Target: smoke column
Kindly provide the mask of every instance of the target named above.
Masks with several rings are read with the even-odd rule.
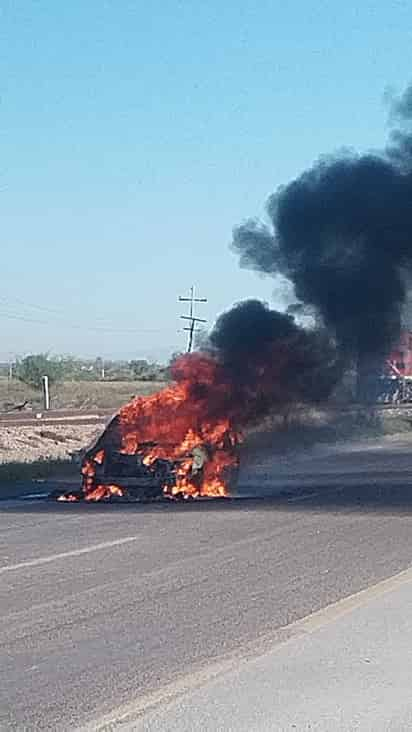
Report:
[[[343,358],[357,362],[361,366],[382,360],[399,334],[407,284],[412,274],[412,85],[392,105],[392,121],[398,125],[391,133],[387,149],[378,154],[359,155],[351,154],[323,159],[296,179],[270,196],[266,207],[270,223],[269,227],[251,219],[234,230],[233,246],[240,256],[240,265],[270,275],[283,275],[292,282],[297,300],[315,310],[328,330],[336,339]]]
[[[306,330],[297,325],[292,316],[272,309],[258,300],[248,300],[240,303],[220,316],[210,336],[209,352],[221,366],[222,372],[217,381],[225,384],[226,403],[218,404],[223,413],[232,414],[233,423],[243,426],[253,421],[257,421],[274,408],[298,402],[316,402],[327,398],[341,375],[341,364],[334,344],[325,332],[318,330]]]

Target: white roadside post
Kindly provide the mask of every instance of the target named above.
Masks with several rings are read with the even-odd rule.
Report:
[[[43,389],[44,404],[44,408],[46,411],[49,410],[50,406],[49,384],[49,379],[47,375],[46,375],[42,377]]]

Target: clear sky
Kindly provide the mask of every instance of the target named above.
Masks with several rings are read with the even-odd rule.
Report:
[[[209,301],[198,310],[211,324],[218,313],[245,297],[258,297],[279,305],[283,299],[272,282],[240,269],[229,248],[232,227],[250,216],[261,215],[267,195],[311,164],[319,155],[346,146],[362,150],[383,146],[387,133],[387,108],[383,98],[388,89],[400,92],[412,77],[412,5],[410,0],[307,0],[236,0],[138,2],[129,0],[3,0],[0,7],[0,197],[2,244],[0,305],[1,357],[45,350],[65,354],[163,358],[186,343],[178,318],[183,309],[176,299],[193,284]]]

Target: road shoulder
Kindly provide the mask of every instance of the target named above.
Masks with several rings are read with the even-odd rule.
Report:
[[[353,730],[395,730],[411,728],[412,720],[412,568],[283,628],[267,652],[252,658],[223,663],[198,676],[169,687],[151,698],[141,699],[135,707],[89,726],[88,730],[118,729],[156,732],[162,730],[181,732],[197,730],[315,730],[322,732]]]

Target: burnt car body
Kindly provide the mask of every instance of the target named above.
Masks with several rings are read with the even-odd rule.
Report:
[[[87,487],[88,492],[99,486],[118,486],[122,491],[124,496],[137,499],[153,499],[162,497],[164,493],[176,483],[177,477],[176,472],[179,464],[175,461],[157,458],[146,465],[145,461],[145,444],[137,454],[127,454],[113,450],[105,450],[104,456],[101,462],[96,462],[95,473]],[[150,447],[155,447],[151,443]]]
[[[134,451],[126,450],[119,439],[118,420],[115,418],[95,444],[84,456],[82,467],[83,482],[82,491],[84,497],[94,501],[94,491],[98,492],[97,500],[116,497],[120,499],[145,500],[155,500],[163,497],[186,498],[197,497],[208,494],[208,480],[210,476],[210,469],[215,466],[217,456],[230,454],[231,458],[228,465],[219,471],[219,477],[225,486],[233,486],[237,479],[238,466],[237,447],[228,434],[218,447],[203,443],[194,445],[183,452],[178,451],[179,457],[170,457],[176,454],[176,446],[151,441],[140,442]],[[224,495],[226,491],[223,491],[214,495]]]
[[[238,467],[237,440],[230,430],[222,433],[217,441],[204,439],[198,437],[179,444],[168,444],[164,441],[136,441],[133,425],[129,431],[125,425],[120,423],[120,416],[116,415],[97,440],[83,455],[81,470],[82,478],[81,489],[60,495],[57,491],[50,496],[58,500],[84,500],[88,501],[121,500],[133,500],[186,499],[204,497],[226,497],[237,480]]]

